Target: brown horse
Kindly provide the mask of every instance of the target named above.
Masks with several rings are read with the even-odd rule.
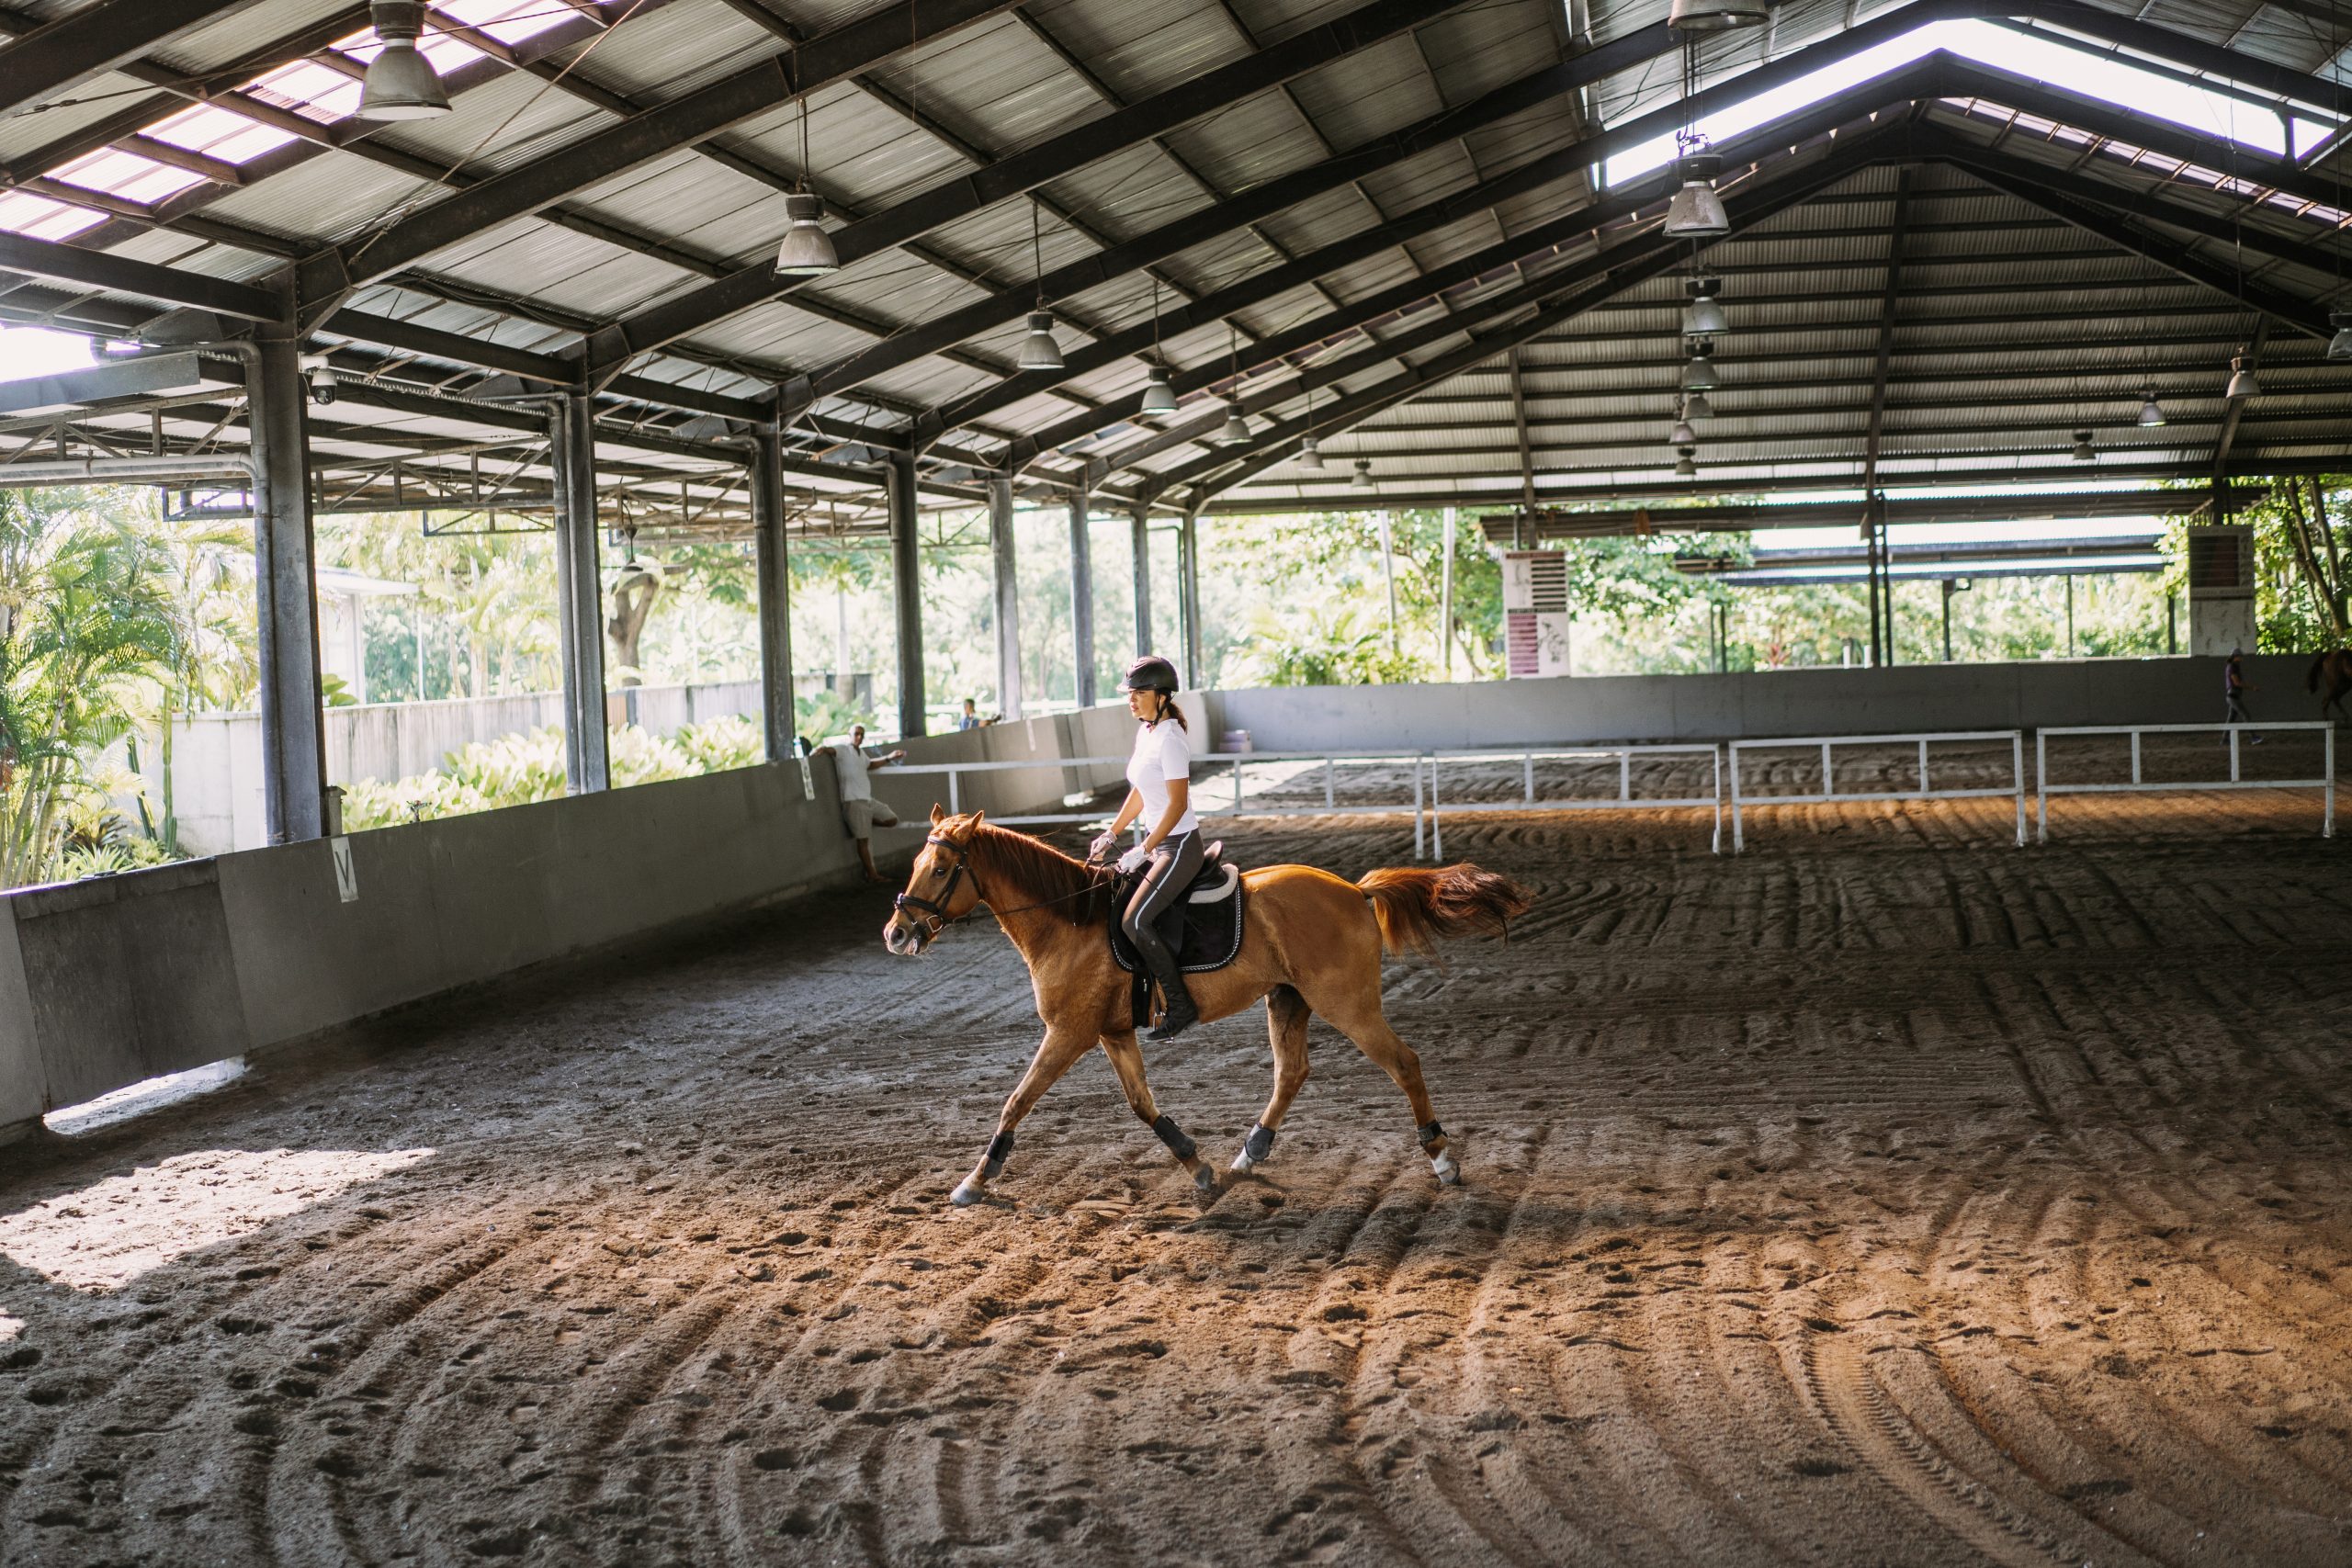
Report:
[[[1230,965],[1188,978],[1204,1021],[1228,1016],[1265,998],[1275,1070],[1272,1095],[1231,1168],[1244,1172],[1265,1159],[1289,1105],[1307,1077],[1307,1021],[1319,1012],[1391,1077],[1408,1097],[1419,1141],[1441,1183],[1458,1183],[1459,1168],[1431,1105],[1416,1054],[1390,1028],[1381,1010],[1380,963],[1383,951],[1430,950],[1436,937],[1478,932],[1507,934],[1507,921],[1529,908],[1529,896],[1509,879],[1464,864],[1432,870],[1383,867],[1352,884],[1315,867],[1287,863],[1245,873],[1247,927],[1241,950]],[[1134,1031],[1129,976],[1114,963],[1108,942],[1115,879],[1110,871],[1077,861],[1025,835],[983,823],[983,813],[947,818],[935,805],[929,836],[882,936],[889,952],[910,956],[928,948],[946,924],[986,904],[1029,965],[1045,1038],[1002,1110],[996,1132],[974,1170],[952,1193],[958,1206],[977,1202],[1013,1147],[1013,1130],[1059,1077],[1098,1043],[1116,1073],[1130,1107],[1193,1175],[1204,1198],[1217,1192],[1217,1179],[1176,1122],[1155,1105]]]
[[[2325,651],[2319,655],[2307,674],[2307,692],[2320,693],[2324,682],[2325,689],[2321,700],[2320,716],[2326,719],[2330,706],[2339,715],[2352,721],[2352,711],[2346,708],[2344,698],[2352,692],[2352,650],[2338,649]]]

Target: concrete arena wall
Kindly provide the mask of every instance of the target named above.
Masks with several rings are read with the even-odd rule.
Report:
[[[1697,742],[1767,737],[2018,728],[2103,724],[2211,723],[2222,718],[2222,659],[2177,658],[1908,666],[1879,670],[1804,669],[1713,675],[1577,677],[1452,684],[1259,689],[1212,694],[1217,728],[1247,728],[1259,750],[1318,750],[1401,747],[1434,749],[1556,741]],[[2317,705],[2302,685],[2311,655],[2248,656],[2253,712],[2270,720],[2316,718]]]
[[[354,834],[348,839],[358,897],[342,902],[328,841],[277,846],[0,897],[0,1136],[55,1109],[155,1076],[258,1052],[299,1052],[306,1041],[373,1014],[557,958],[847,881],[858,873],[854,849],[842,829],[832,759],[811,758],[807,795],[797,761]],[[1125,751],[1125,714],[1110,709],[908,741],[909,761],[1035,761],[1039,766],[971,775],[961,787],[963,807],[1004,815],[1057,809],[1066,791],[1093,787],[1102,769],[1063,769],[1061,757]],[[944,779],[892,775],[876,773],[877,793],[898,804],[909,826],[876,839],[883,864],[910,860]]]

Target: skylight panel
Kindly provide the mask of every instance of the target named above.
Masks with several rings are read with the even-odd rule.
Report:
[[[348,117],[358,106],[363,85],[358,78],[313,61],[301,61],[282,66],[259,77],[245,90],[255,97],[323,124]]]
[[[0,229],[43,240],[62,241],[104,222],[105,214],[20,191],[0,192]]]
[[[238,165],[295,140],[293,133],[257,122],[233,111],[215,105],[198,105],[148,127],[146,136]]]
[[[2239,97],[2143,69],[2123,57],[2080,49],[2051,37],[1979,18],[1933,22],[1703,118],[1694,129],[1717,143],[1777,121],[1855,86],[1892,73],[1939,49],[2015,74],[2031,77],[2276,157],[2313,145],[2335,130],[2329,122],[2280,105],[2276,111],[2242,101]],[[1669,131],[1610,158],[1603,167],[1604,183],[1617,186],[1667,166],[1676,155],[1675,135]],[[2079,144],[2087,138],[2072,128],[2049,127],[2047,131]],[[2047,127],[2049,122],[2021,118],[2019,123]]]
[[[82,157],[51,172],[54,178],[142,205],[152,205],[203,181],[203,176],[120,149],[107,148]]]

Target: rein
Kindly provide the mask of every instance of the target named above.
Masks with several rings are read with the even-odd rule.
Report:
[[[1009,909],[997,909],[982,896],[975,908],[961,916],[950,916],[944,907],[967,872],[968,847],[936,834],[927,835],[925,844],[955,852],[955,863],[937,900],[903,891],[895,897],[894,907],[901,911],[915,909],[933,938],[947,925],[977,919],[984,908],[999,918],[1045,908],[1102,890],[1113,884],[1093,883],[1050,899]]]

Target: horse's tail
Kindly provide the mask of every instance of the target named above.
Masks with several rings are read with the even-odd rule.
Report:
[[[1532,895],[1510,879],[1466,863],[1435,869],[1388,867],[1367,872],[1357,883],[1370,903],[1378,924],[1385,951],[1392,954],[1408,951],[1433,952],[1436,938],[1481,933],[1508,936],[1508,921],[1531,908]]]

